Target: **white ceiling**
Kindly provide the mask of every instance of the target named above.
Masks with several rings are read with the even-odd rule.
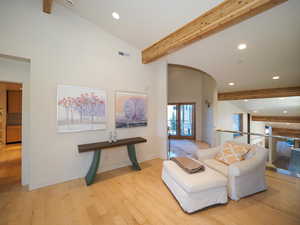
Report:
[[[184,25],[185,24],[222,2],[224,0],[190,0],[186,1],[180,0],[72,0],[74,3],[73,7],[71,8],[74,12],[98,25],[105,30],[136,47],[140,49],[145,48]],[[120,20],[114,20],[112,17],[112,12],[117,12],[120,16]],[[55,0],[65,6],[65,0]]]
[[[252,115],[269,116],[300,116],[300,97],[297,96],[295,97],[276,98],[256,99],[249,99],[246,103],[244,100],[240,100],[230,101],[231,103],[244,110],[252,114]],[[283,113],[284,110],[288,111],[286,112],[288,113]],[[254,111],[258,111],[255,114]]]
[[[169,56],[169,62],[183,64],[199,68],[212,75],[217,81],[219,91],[232,91],[252,89],[271,88],[295,86],[300,86],[300,0],[289,0],[289,1],[236,25],[231,27],[208,38],[197,42]],[[247,43],[248,49],[241,51],[237,50],[237,45],[243,42]],[[273,74],[280,75],[280,80],[272,80]],[[227,82],[235,82],[236,86],[229,86]],[[239,63],[240,59],[243,62]]]
[[[197,68],[210,74],[216,79],[219,91],[233,91],[251,89],[269,88],[295,86],[300,86],[300,0],[289,0],[289,1],[207,38],[196,42],[166,57],[169,63],[185,65]],[[177,0],[132,0],[128,1],[120,0],[73,0],[75,4],[70,10],[93,22],[114,35],[141,49],[147,47],[221,2],[223,0],[191,0],[187,1]],[[248,47],[245,51],[237,51],[237,45],[242,42],[247,43]],[[116,21],[110,16],[113,11],[119,12],[121,19]],[[274,74],[279,75],[281,79],[275,80],[271,79]],[[236,86],[228,86],[227,82],[235,82]],[[56,0],[62,4],[64,0]]]

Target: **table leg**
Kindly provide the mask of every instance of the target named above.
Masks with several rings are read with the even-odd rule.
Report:
[[[100,158],[101,154],[101,150],[98,150],[94,151],[94,153],[93,160],[91,164],[88,172],[85,178],[87,186],[88,185],[89,185],[93,184],[94,180],[95,177],[99,166]]]
[[[141,170],[141,169],[138,162],[136,157],[135,146],[134,144],[129,144],[128,146],[127,144],[128,155],[130,159],[130,160],[132,163],[133,168],[136,170]]]

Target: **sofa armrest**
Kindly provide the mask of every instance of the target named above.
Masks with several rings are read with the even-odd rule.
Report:
[[[251,159],[245,160],[231,164],[228,168],[228,175],[231,176],[241,176],[247,174],[256,170],[259,168],[265,167],[266,165],[266,163],[268,151],[264,151],[266,152],[261,152],[260,154],[253,157]]]
[[[219,145],[218,147],[206,149],[201,149],[197,150],[197,153],[196,154],[199,160],[203,160],[210,159],[214,158],[219,151],[220,151],[221,147]]]

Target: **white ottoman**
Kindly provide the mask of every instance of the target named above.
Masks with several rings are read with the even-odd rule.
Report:
[[[185,212],[190,213],[204,208],[212,205],[219,204],[224,204],[228,202],[227,193],[227,178],[221,174],[205,166],[205,171],[192,174],[188,174],[182,169],[173,161],[168,160],[163,162],[162,178],[164,182],[168,187],[178,201],[181,206]]]

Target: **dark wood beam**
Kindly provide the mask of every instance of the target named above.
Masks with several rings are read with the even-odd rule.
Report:
[[[52,8],[53,0],[43,0],[43,12],[48,13],[46,14],[51,14]]]
[[[300,123],[300,116],[252,116],[252,121],[256,121],[269,122],[277,122],[294,123]]]
[[[283,97],[300,96],[300,87],[288,87],[286,88],[276,88],[266,89],[250,90],[242,91],[230,92],[218,93],[218,99],[219,101],[232,100],[253,99],[266,98]]]
[[[210,35],[225,29],[246,19],[252,17],[273,7],[288,0],[225,0],[225,1],[177,30],[169,35],[150,46],[142,51],[142,61],[144,64],[149,63],[161,57],[171,53],[198,40],[205,38]]]
[[[284,128],[272,127],[272,135],[286,136],[291,137],[295,137],[300,138],[300,130],[298,129],[292,129]]]

